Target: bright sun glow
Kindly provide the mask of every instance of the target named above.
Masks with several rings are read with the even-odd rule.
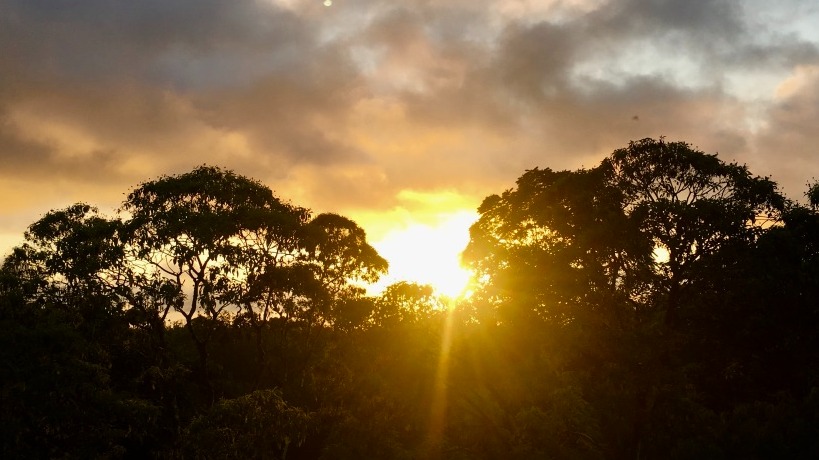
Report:
[[[454,298],[463,296],[471,273],[460,265],[460,255],[469,241],[469,228],[477,219],[478,215],[471,211],[460,211],[452,214],[435,225],[414,224],[389,232],[380,240],[372,243],[381,255],[390,262],[390,273],[372,288],[379,291],[390,284],[401,281],[407,281],[430,285],[440,294]]]

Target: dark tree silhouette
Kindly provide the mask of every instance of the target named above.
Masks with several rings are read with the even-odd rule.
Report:
[[[772,181],[680,142],[644,138],[614,152],[596,167],[571,171],[527,170],[511,190],[485,198],[463,259],[475,270],[473,295],[466,299],[442,299],[431,287],[401,281],[372,296],[364,288],[388,269],[357,223],[337,214],[317,214],[282,200],[262,183],[210,165],[145,182],[133,189],[114,219],[83,203],[49,212],[27,229],[25,240],[0,266],[0,458],[386,458],[473,459],[818,458],[819,450],[819,186],[809,184],[806,204],[785,200]]]

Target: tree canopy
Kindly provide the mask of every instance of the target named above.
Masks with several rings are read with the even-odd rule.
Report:
[[[819,450],[819,215],[816,183],[807,187],[804,203],[784,198],[774,181],[681,142],[645,138],[613,152],[594,167],[562,171],[538,168],[524,172],[513,187],[483,200],[463,258],[474,273],[471,297],[444,299],[431,287],[403,281],[372,295],[365,287],[387,271],[387,263],[370,244],[363,229],[348,217],[310,211],[278,197],[263,183],[211,165],[137,184],[113,217],[84,202],[49,212],[28,228],[24,241],[0,266],[0,454],[5,458],[108,458],[453,459],[818,458]]]

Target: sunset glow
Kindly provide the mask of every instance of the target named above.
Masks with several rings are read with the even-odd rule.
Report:
[[[477,213],[469,211],[460,211],[447,216],[435,225],[419,224],[411,224],[387,233],[382,239],[373,242],[373,246],[390,262],[390,272],[372,290],[379,290],[397,281],[408,281],[431,285],[440,294],[453,298],[463,295],[471,274],[460,262],[460,254],[467,245],[469,238],[468,228],[477,218]]]

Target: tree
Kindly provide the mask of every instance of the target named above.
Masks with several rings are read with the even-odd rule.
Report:
[[[366,240],[366,233],[353,221],[337,214],[325,213],[317,216],[307,224],[307,237],[305,243],[304,263],[312,269],[317,279],[325,288],[329,297],[329,305],[325,312],[327,321],[344,314],[337,310],[346,305],[350,305],[349,301],[361,297],[365,291],[360,284],[376,282],[387,270],[388,264]]]
[[[28,243],[14,252],[0,268],[0,367],[3,376],[0,380],[0,404],[4,409],[0,419],[0,455],[7,457],[121,457],[129,446],[139,445],[145,449],[134,449],[148,455],[162,447],[157,443],[149,448],[144,442],[152,438],[162,429],[159,407],[131,391],[132,387],[123,381],[144,370],[134,363],[115,362],[117,357],[127,353],[142,354],[146,351],[133,344],[139,342],[139,333],[127,323],[119,301],[110,291],[109,280],[104,275],[112,268],[101,262],[113,234],[105,230],[110,222],[95,218],[84,219],[91,208],[79,205],[64,211],[54,211],[30,227],[26,235]]]
[[[444,307],[438,297],[434,295],[432,286],[402,281],[388,286],[376,301],[373,313],[373,320],[376,325],[386,327],[393,326],[400,323],[417,323],[431,318],[437,311],[441,311]]]
[[[623,211],[623,193],[608,182],[602,168],[587,170],[554,172],[550,169],[527,171],[517,182],[517,189],[486,198],[478,210],[481,216],[470,230],[471,239],[463,258],[476,272],[476,278],[483,283],[477,294],[484,301],[495,306],[500,321],[549,321],[558,323],[570,321],[585,309],[601,305],[597,300],[615,296],[624,304],[643,293],[652,249],[651,240],[639,231],[638,224]]]
[[[0,320],[0,367],[4,376],[0,380],[0,404],[4,408],[0,417],[0,453],[5,458],[66,458],[121,457],[128,446],[139,445],[157,433],[160,409],[151,402],[127,393],[115,391],[112,384],[111,355],[115,354],[111,348],[122,348],[128,337],[120,333],[118,342],[113,345],[91,341],[81,328],[75,327],[76,319],[64,310],[32,305],[16,305],[33,310],[24,321]],[[156,451],[159,446],[145,446],[145,453]]]
[[[656,248],[667,253],[667,261],[656,264],[665,280],[667,299],[664,305],[666,324],[673,325],[677,316],[681,292],[686,286],[690,270],[703,256],[714,254],[726,245],[754,241],[766,224],[778,221],[785,206],[785,199],[778,193],[776,184],[766,177],[752,176],[746,167],[733,163],[724,163],[714,155],[706,154],[683,142],[666,142],[662,138],[630,142],[628,147],[617,150],[601,164],[610,184],[623,194],[623,211],[638,223],[641,233],[652,240]]]
[[[280,384],[291,400],[320,407],[323,401],[338,401],[319,395],[338,386],[335,371],[344,367],[331,351],[344,342],[345,334],[365,330],[374,308],[374,299],[365,296],[363,284],[377,280],[388,265],[367,242],[365,233],[354,221],[335,214],[321,214],[312,219],[309,211],[282,201],[261,183],[218,168],[202,166],[188,173],[146,181],[129,193],[115,220],[100,215],[96,209],[83,203],[50,212],[29,227],[25,243],[6,259],[0,272],[0,322],[5,352],[1,353],[2,368],[14,370],[2,383],[2,398],[15,413],[0,420],[4,428],[2,453],[24,455],[27,449],[39,456],[176,456],[182,428],[193,418],[188,439],[219,439],[220,434],[231,434],[225,450],[185,447],[194,457],[214,454],[282,458],[305,440],[307,414],[285,402],[282,393],[265,390]],[[213,406],[215,399],[226,396],[234,397]],[[53,407],[54,397],[67,406]],[[38,424],[49,432],[37,433]],[[317,456],[322,446],[312,446]]]
[[[518,179],[517,188],[486,198],[479,209],[481,216],[470,230],[471,240],[465,255],[481,284],[474,301],[483,305],[483,322],[512,328],[533,350],[547,343],[538,336],[555,338],[564,363],[558,370],[578,374],[583,398],[618,415],[614,418],[600,417],[610,455],[633,456],[653,443],[652,424],[662,403],[675,408],[683,419],[709,413],[696,407],[702,401],[691,401],[684,383],[693,372],[684,368],[703,364],[704,358],[695,344],[719,340],[695,335],[691,323],[719,303],[706,302],[697,292],[707,285],[698,274],[705,271],[714,283],[730,274],[743,252],[750,251],[770,226],[780,220],[787,203],[771,180],[751,175],[745,166],[723,162],[682,142],[668,143],[664,140],[644,139],[616,151],[594,168],[574,171],[530,170]]]
[[[570,319],[582,311],[576,307],[590,304],[591,295],[603,300],[613,296],[636,312],[659,308],[669,325],[674,323],[681,289],[685,286],[688,272],[704,255],[714,254],[726,245],[753,241],[768,222],[778,220],[786,202],[770,179],[752,176],[746,167],[722,162],[714,155],[707,155],[682,142],[668,143],[663,140],[643,139],[615,152],[594,169],[573,171],[531,170],[517,181],[517,189],[488,197],[479,208],[481,217],[471,230],[471,240],[465,254],[466,259],[486,283],[483,293],[491,301],[500,303],[507,293],[514,292],[517,299],[528,295],[523,310],[557,321]],[[667,262],[651,256],[654,251],[668,253]],[[658,303],[656,293],[663,293],[665,300]]]
[[[260,390],[238,398],[219,401],[208,413],[194,419],[188,429],[184,441],[187,457],[197,459],[276,459],[285,460],[289,451],[303,444],[311,429],[311,414],[287,404],[278,390]]]
[[[111,309],[122,305],[121,291],[117,289],[123,252],[119,243],[121,222],[100,216],[97,209],[81,202],[61,210],[51,211],[30,226],[24,235],[26,242],[15,250],[4,262],[5,269],[16,274],[28,287],[28,301],[39,300],[80,307],[77,303],[90,296],[108,297]]]
[[[808,199],[810,205],[815,211],[819,206],[819,182],[815,182],[809,186],[807,193],[806,191],[806,196]]]
[[[125,224],[125,238],[133,264],[145,268],[141,276],[134,279],[136,284],[160,295],[167,311],[171,308],[181,315],[199,354],[201,369],[207,371],[208,345],[212,331],[211,324],[220,320],[238,296],[236,289],[250,290],[244,282],[256,275],[270,271],[293,256],[298,247],[298,234],[308,215],[307,210],[289,205],[276,198],[270,189],[255,181],[215,167],[202,166],[180,176],[167,176],[142,184],[128,195],[122,209],[131,215]],[[206,320],[193,321],[201,316]]]

